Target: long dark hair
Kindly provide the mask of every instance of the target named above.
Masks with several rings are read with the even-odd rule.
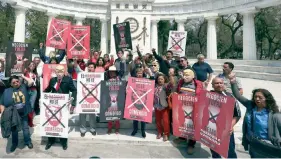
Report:
[[[29,67],[31,63],[32,64],[33,62],[34,66],[35,66],[33,71],[32,72],[33,73],[36,75],[38,75],[37,71],[37,67],[35,63],[36,62],[30,61],[32,62],[29,62],[26,68],[27,71],[30,72],[31,72],[31,71]]]
[[[253,93],[252,100],[254,103],[254,97],[257,92],[259,92],[263,94],[265,98],[266,105],[266,109],[267,109],[273,112],[274,113],[278,113],[279,111],[278,104],[277,106],[276,101],[273,96],[268,90],[264,89],[255,89],[251,92]]]
[[[99,60],[101,59],[103,62],[102,68],[103,66],[104,68],[105,64],[104,58],[100,57],[97,59],[96,66],[94,67],[99,67]]]
[[[168,81],[168,79],[166,75],[160,72],[160,74],[159,72],[156,78],[155,83],[158,84],[158,79],[159,77],[163,77],[164,79],[164,83],[167,83]]]

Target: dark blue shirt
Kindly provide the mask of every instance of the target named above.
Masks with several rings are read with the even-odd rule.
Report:
[[[202,82],[206,81],[208,76],[208,74],[214,73],[213,72],[213,71],[209,64],[204,62],[204,63],[199,64],[197,61],[192,67],[196,74],[197,78],[197,80],[201,81]]]
[[[255,135],[254,136],[259,138],[262,139],[268,140],[268,123],[269,111],[267,109],[263,109],[263,110],[259,112],[257,111],[257,107],[255,107],[252,111],[254,112],[252,113],[248,113],[246,117],[247,123],[247,128],[248,132],[247,132],[249,136]],[[253,119],[254,123],[252,125],[252,118],[251,120],[252,115],[253,113]],[[253,129],[252,127],[253,125]]]

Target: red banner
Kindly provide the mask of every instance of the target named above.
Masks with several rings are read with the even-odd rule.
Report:
[[[230,135],[229,132],[231,128],[234,110],[235,98],[229,97],[213,92],[204,91],[201,93],[195,108],[195,115],[196,119],[195,126],[195,140],[199,141],[207,146],[222,156],[226,158],[228,157],[228,151],[230,139]]]
[[[56,77],[56,75],[55,70],[58,65],[60,65],[64,66],[66,71],[67,71],[67,65],[65,64],[44,64],[43,67],[43,92],[48,86],[51,78]]]
[[[67,57],[70,59],[75,58],[73,57],[80,59],[87,59],[89,58],[90,46],[90,26],[71,26],[71,29],[68,40],[68,46]]]
[[[69,35],[70,30],[71,22],[65,20],[53,19],[52,18],[51,24],[50,24],[47,38],[46,42],[46,46],[51,47],[53,47],[59,49],[65,49],[66,47],[67,39]]]
[[[181,94],[174,94],[172,98],[173,105],[172,110],[173,108],[173,135],[179,137],[181,137],[189,139],[194,139],[194,106],[195,104],[198,100],[196,96],[193,96]]]
[[[127,93],[126,98],[126,102],[124,112],[124,118],[131,120],[135,120],[142,121],[150,123],[152,123],[153,100],[154,94],[154,90],[155,82],[154,80],[150,80],[143,78],[135,78],[129,77],[128,80],[127,88],[126,93]]]

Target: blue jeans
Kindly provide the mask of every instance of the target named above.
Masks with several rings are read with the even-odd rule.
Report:
[[[138,122],[140,121],[134,120],[133,121],[133,127],[134,131],[137,131],[138,129]],[[146,123],[145,122],[141,122],[141,131],[145,131]]]
[[[230,138],[229,147],[228,154],[228,158],[237,158],[237,155],[235,151],[235,143],[234,134],[233,132]],[[212,158],[221,158],[221,156],[216,152],[212,150],[210,150],[212,155]]]
[[[22,128],[24,139],[24,144],[27,145],[31,142],[30,133],[29,131],[28,120],[27,116],[23,116],[25,117],[21,117],[22,124]],[[18,132],[16,131],[12,131],[12,144],[14,145],[18,145]]]
[[[34,110],[36,100],[37,96],[37,90],[30,90],[29,92],[30,98],[30,102],[32,110]]]

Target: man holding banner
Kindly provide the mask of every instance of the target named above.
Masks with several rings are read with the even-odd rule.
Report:
[[[43,91],[46,92],[55,93],[70,94],[68,93],[72,92],[72,99],[73,97],[72,105],[70,111],[71,115],[73,112],[75,104],[76,106],[76,102],[77,90],[75,86],[74,86],[72,78],[68,76],[65,76],[65,70],[64,66],[60,65],[59,64],[56,68],[56,73],[57,77],[53,77],[50,81],[48,87]],[[48,137],[48,140],[45,150],[48,150],[55,142],[56,138],[54,137]],[[67,138],[60,138],[61,143],[64,150],[66,150],[68,146],[67,145]]]
[[[235,151],[235,142],[233,129],[235,125],[239,120],[241,116],[240,109],[238,103],[234,98],[228,98],[233,96],[225,91],[223,79],[217,77],[213,79],[212,84],[214,90],[210,92],[205,93],[205,92],[201,93],[198,101],[199,101],[196,113],[196,117],[200,118],[201,121],[196,122],[195,135],[195,139],[200,141],[211,149],[212,158],[221,158],[221,155],[226,158],[237,158],[237,155]],[[211,137],[215,135],[215,138]],[[231,118],[232,113],[233,117]]]

